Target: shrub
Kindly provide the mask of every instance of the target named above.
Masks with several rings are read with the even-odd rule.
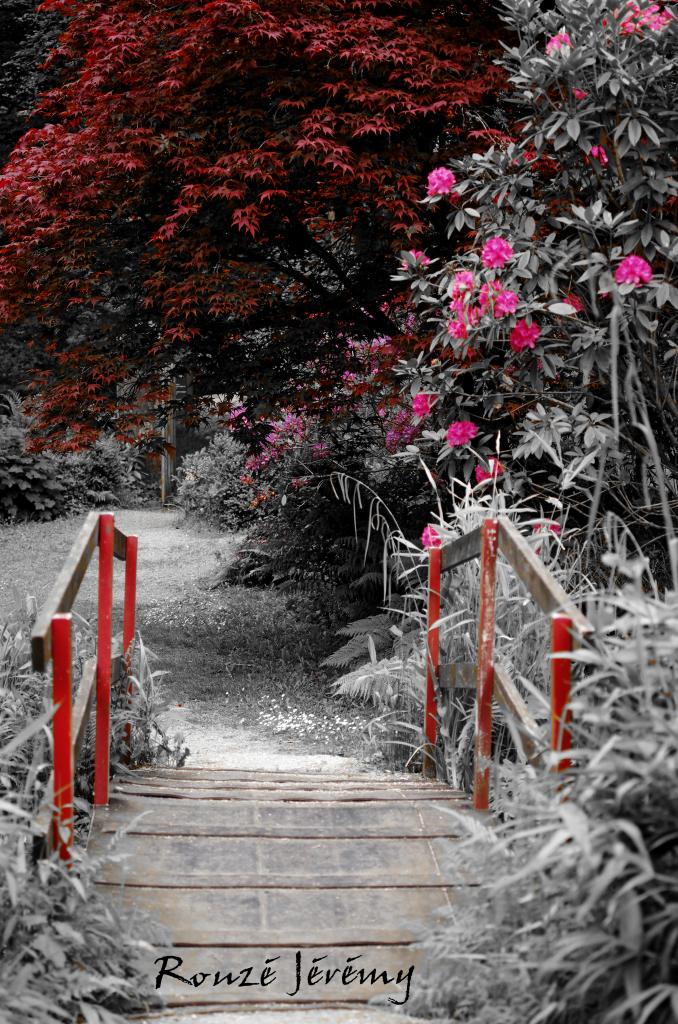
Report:
[[[420,412],[420,436],[414,445],[453,476],[484,482],[491,477],[489,462],[500,444],[501,486],[517,495],[536,492],[544,498],[561,492],[584,521],[591,512],[589,489],[599,470],[607,482],[594,501],[644,526],[652,536],[663,537],[661,494],[676,487],[675,375],[669,370],[675,360],[678,295],[676,284],[676,146],[678,119],[672,97],[678,78],[675,11],[669,4],[618,4],[612,0],[502,0],[503,17],[517,40],[504,56],[516,100],[526,115],[511,133],[474,133],[492,145],[453,163],[445,194],[430,193],[427,202],[443,205],[456,254],[439,259],[405,251],[400,279],[409,281],[419,311],[426,352],[402,368]],[[449,429],[454,421],[471,422],[476,435],[467,437]]]
[[[251,499],[250,491],[241,479],[244,472],[246,449],[229,431],[214,434],[207,447],[184,457],[177,474],[176,502],[188,515],[210,523],[223,529],[239,529],[246,523],[251,515],[249,507]]]
[[[62,515],[75,513],[84,507],[115,503],[123,499],[128,502],[141,492],[144,484],[143,457],[140,452],[109,437],[101,436],[88,451],[76,453],[32,453],[27,446],[29,419],[24,413],[21,401],[16,394],[10,392],[0,395],[0,520],[27,519],[50,520]]]
[[[133,504],[143,492],[145,481],[142,453],[128,445],[123,444],[110,437],[100,436],[90,449],[82,452],[53,456],[63,471],[67,493],[66,504],[74,511],[84,506],[101,505],[123,502]]]

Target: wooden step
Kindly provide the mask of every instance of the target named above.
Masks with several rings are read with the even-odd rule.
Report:
[[[113,793],[109,808],[98,808],[94,813],[93,832],[111,833],[125,827],[132,834],[158,835],[249,836],[301,838],[343,838],[392,837],[396,838],[458,836],[460,832],[459,814],[465,813],[467,806],[459,801],[440,803],[413,800],[400,803],[395,801],[342,803],[322,802],[262,802],[259,794],[248,801],[188,800],[152,797],[147,795]]]
[[[205,888],[313,888],[432,886],[470,884],[469,872],[461,869],[452,845],[445,839],[412,839],[405,841],[390,839],[301,839],[252,837],[154,836],[133,834],[125,836],[123,860],[116,859],[104,865],[96,877],[102,882],[118,885]],[[97,833],[88,850],[95,857],[119,848],[110,834]]]
[[[126,776],[118,776],[112,781],[111,792],[133,795],[144,795],[199,800],[238,800],[251,801],[253,796],[262,801],[320,801],[324,802],[430,800],[458,802],[466,798],[461,793],[442,786],[425,786],[417,787],[390,785],[349,788],[344,787],[330,788],[324,785],[310,788],[306,784],[303,789],[293,784],[279,784],[273,787],[254,783],[246,783],[238,787],[228,782],[221,782],[211,785],[202,782],[165,779],[136,779]]]
[[[450,887],[304,889],[229,889],[166,887],[125,887],[122,891],[99,884],[127,914],[137,906],[167,929],[175,945],[246,947],[254,942],[263,946],[287,945],[292,947],[408,943],[422,936],[422,922],[431,920],[442,910],[451,906],[455,891]]]

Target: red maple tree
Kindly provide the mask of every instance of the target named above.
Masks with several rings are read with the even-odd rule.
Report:
[[[66,17],[66,27],[50,60],[60,84],[43,96],[37,113],[42,125],[25,132],[0,175],[0,321],[8,330],[19,324],[50,357],[50,368],[39,377],[38,425],[46,442],[79,446],[105,426],[127,435],[139,431],[144,409],[162,402],[169,380],[190,373],[194,394],[238,393],[256,417],[283,403],[322,409],[346,364],[346,339],[399,333],[388,311],[395,252],[418,241],[427,230],[420,203],[426,171],[463,146],[470,115],[492,104],[503,78],[492,62],[498,29],[490,5],[402,0],[154,0],[45,0],[42,7]]]

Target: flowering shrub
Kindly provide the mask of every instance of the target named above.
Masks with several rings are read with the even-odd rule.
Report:
[[[452,163],[453,180],[438,168],[429,179],[424,202],[446,204],[452,251],[448,263],[433,258],[396,275],[410,281],[421,333],[427,340],[425,355],[400,364],[411,395],[433,396],[411,449],[415,458],[421,452],[453,476],[485,482],[489,456],[501,453],[503,487],[517,493],[551,495],[560,488],[573,503],[600,473],[607,480],[600,501],[629,513],[634,481],[645,480],[640,504],[653,507],[665,479],[678,486],[678,398],[673,367],[678,350],[678,290],[676,284],[678,181],[676,177],[678,118],[673,98],[678,75],[677,20],[670,4],[618,4],[609,0],[502,0],[503,17],[519,41],[504,58],[516,97],[530,114],[508,133],[486,132],[491,147]],[[473,435],[459,434],[459,423],[473,423]]]

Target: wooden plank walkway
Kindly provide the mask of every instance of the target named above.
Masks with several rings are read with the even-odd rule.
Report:
[[[423,926],[454,901],[455,888],[472,883],[455,862],[456,819],[448,810],[468,810],[462,794],[418,776],[341,775],[185,768],[139,770],[114,780],[109,807],[96,809],[89,847],[94,854],[104,854],[117,830],[126,830],[115,851],[125,857],[102,865],[97,882],[129,911],[142,910],[166,927],[171,944],[149,953],[149,976],[154,978],[164,963],[154,964],[156,957],[167,957],[160,991],[170,1007],[204,1009],[336,1010],[363,1007],[369,998],[402,1000],[416,985],[421,953],[413,946]]]

